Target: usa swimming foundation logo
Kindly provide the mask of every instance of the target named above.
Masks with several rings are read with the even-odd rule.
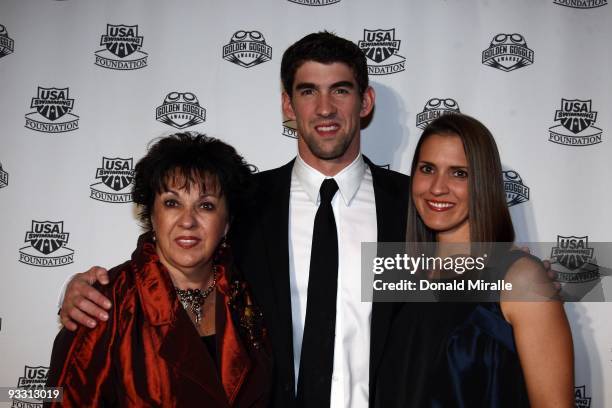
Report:
[[[576,386],[575,389],[575,407],[578,408],[590,408],[591,406],[591,397],[587,397],[586,388],[585,384],[581,386]]]
[[[406,59],[398,53],[401,41],[395,39],[395,29],[384,30],[382,29],[372,30],[364,29],[364,39],[358,42],[358,46],[364,53],[369,61],[368,66],[368,75],[385,75],[397,73],[405,70],[405,63]]]
[[[222,54],[224,59],[245,68],[249,68],[271,60],[272,56],[272,47],[266,44],[265,38],[261,32],[257,31],[248,31],[240,30],[234,33],[229,43],[223,46]]]
[[[132,202],[132,195],[131,190],[134,177],[133,158],[109,158],[103,157],[102,162],[102,167],[96,170],[96,178],[102,181],[90,185],[91,192],[90,198],[100,201],[111,203],[125,203]]]
[[[607,0],[554,0],[553,3],[559,5],[574,8],[582,9],[586,9],[595,8],[607,5]]]
[[[525,202],[529,200],[529,188],[523,182],[520,176],[517,172],[512,170],[503,171],[503,177],[504,189],[506,197],[506,201],[509,208],[510,207]]]
[[[571,146],[587,146],[597,144],[602,142],[602,129],[594,126],[597,116],[597,112],[592,110],[592,100],[566,99],[561,99],[561,109],[555,111],[555,121],[561,122],[560,124],[549,128],[549,141],[554,143]]]
[[[179,129],[183,129],[189,127],[199,124],[205,121],[206,115],[206,110],[200,106],[198,99],[193,93],[189,92],[179,93],[181,92],[169,92],[166,96],[162,105],[156,108],[156,120]]]
[[[0,23],[0,58],[10,54],[14,52],[14,40],[9,37],[5,26]]]
[[[284,136],[296,139],[298,138],[298,135],[296,125],[294,120],[285,120],[283,123],[283,133],[282,131],[283,136]]]
[[[26,365],[24,369],[24,375],[18,378],[17,388],[24,390],[40,390],[44,389],[48,377],[49,367],[41,366],[32,367]],[[21,399],[13,398],[11,408],[42,408],[43,405],[42,400],[34,399]]]
[[[74,106],[74,99],[69,98],[69,88],[45,88],[39,86],[37,92],[36,96],[32,98],[30,107],[37,110],[25,115],[25,127],[36,131],[50,133],[58,133],[72,131],[78,129],[78,124],[79,116],[71,113]]]
[[[551,255],[552,262],[561,265],[560,270],[555,269],[557,273],[557,280],[561,282],[574,283],[580,283],[593,281],[600,277],[599,268],[594,258],[594,248],[590,248],[588,244],[588,236],[559,236],[557,238],[557,246],[552,248]]]
[[[25,242],[30,242],[29,246],[24,247],[19,249],[19,261],[25,264],[42,267],[53,267],[65,265],[73,263],[74,250],[66,247],[70,234],[63,231],[63,221],[58,222],[46,221],[36,221],[32,220],[32,230],[27,232],[25,236]]]
[[[0,162],[0,188],[3,188],[8,186],[9,174],[5,171],[3,170],[2,165]]]
[[[95,52],[95,65],[105,68],[117,70],[134,70],[146,67],[148,55],[146,52],[141,51],[144,37],[138,35],[138,25],[117,25],[107,24],[106,34],[101,35],[100,45],[105,47],[105,48]]]
[[[297,4],[311,6],[323,6],[335,4],[340,2],[342,0],[287,0],[290,2]]]
[[[511,71],[533,64],[534,60],[534,51],[528,47],[524,37],[520,34],[515,33],[511,34],[500,33],[493,37],[489,47],[482,52],[482,64],[507,72]]]
[[[426,103],[423,111],[416,116],[416,126],[424,130],[426,126],[435,119],[445,114],[460,113],[459,107],[456,101],[450,98],[443,99],[437,98],[432,98]]]

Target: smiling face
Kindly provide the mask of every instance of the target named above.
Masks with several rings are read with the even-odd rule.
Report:
[[[284,91],[282,104],[284,116],[296,121],[298,134],[298,151],[303,160],[311,166],[327,175],[334,175],[353,161],[360,152],[360,120],[371,112],[374,102],[374,91],[369,86],[361,96],[354,75],[350,67],[343,63],[324,64],[308,60],[297,69],[292,87],[292,98]]]
[[[438,242],[469,242],[470,238],[469,211],[468,164],[463,145],[461,139],[456,135],[448,135],[432,134],[422,143],[415,172],[412,176],[412,198],[419,215],[427,227],[436,232]]]
[[[199,284],[207,284],[203,280],[207,279],[212,270],[213,256],[218,245],[229,229],[229,220],[225,197],[219,193],[219,188],[209,188],[203,193],[198,185],[190,185],[188,190],[181,181],[176,179],[168,181],[168,190],[156,194],[151,219],[156,238],[156,249],[161,262],[169,271],[175,285],[180,288],[192,287],[197,288]],[[216,183],[207,183],[209,187]]]

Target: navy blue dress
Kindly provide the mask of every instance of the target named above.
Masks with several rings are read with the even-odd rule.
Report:
[[[498,302],[466,303],[406,303],[401,306],[390,330],[383,358],[378,373],[375,394],[375,406],[381,408],[404,407],[456,407],[467,408],[490,407],[528,407],[529,403],[523,375],[515,345],[512,326],[504,319]],[[504,274],[510,264],[526,254],[512,251],[504,261],[505,266],[500,268]]]

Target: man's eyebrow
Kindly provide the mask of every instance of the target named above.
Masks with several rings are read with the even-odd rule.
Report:
[[[330,85],[330,89],[343,88],[355,89],[355,85],[353,82],[349,81],[340,81]],[[306,82],[302,82],[304,83],[300,83],[296,84],[295,88],[296,90],[313,89],[317,89],[317,87],[314,83]]]
[[[305,82],[303,83],[299,83],[295,86],[296,90],[311,89],[315,89],[316,87],[314,83],[309,83]]]
[[[351,89],[355,88],[355,84],[353,82],[347,81],[341,81],[334,83],[329,87],[333,89],[342,87]]]

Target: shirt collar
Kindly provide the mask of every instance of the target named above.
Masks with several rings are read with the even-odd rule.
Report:
[[[360,152],[355,160],[341,171],[333,177],[338,185],[344,203],[348,206],[358,190],[366,170],[366,164]],[[318,203],[319,197],[319,189],[324,179],[329,178],[322,173],[307,164],[298,154],[295,161],[292,174],[300,183],[313,203]]]

